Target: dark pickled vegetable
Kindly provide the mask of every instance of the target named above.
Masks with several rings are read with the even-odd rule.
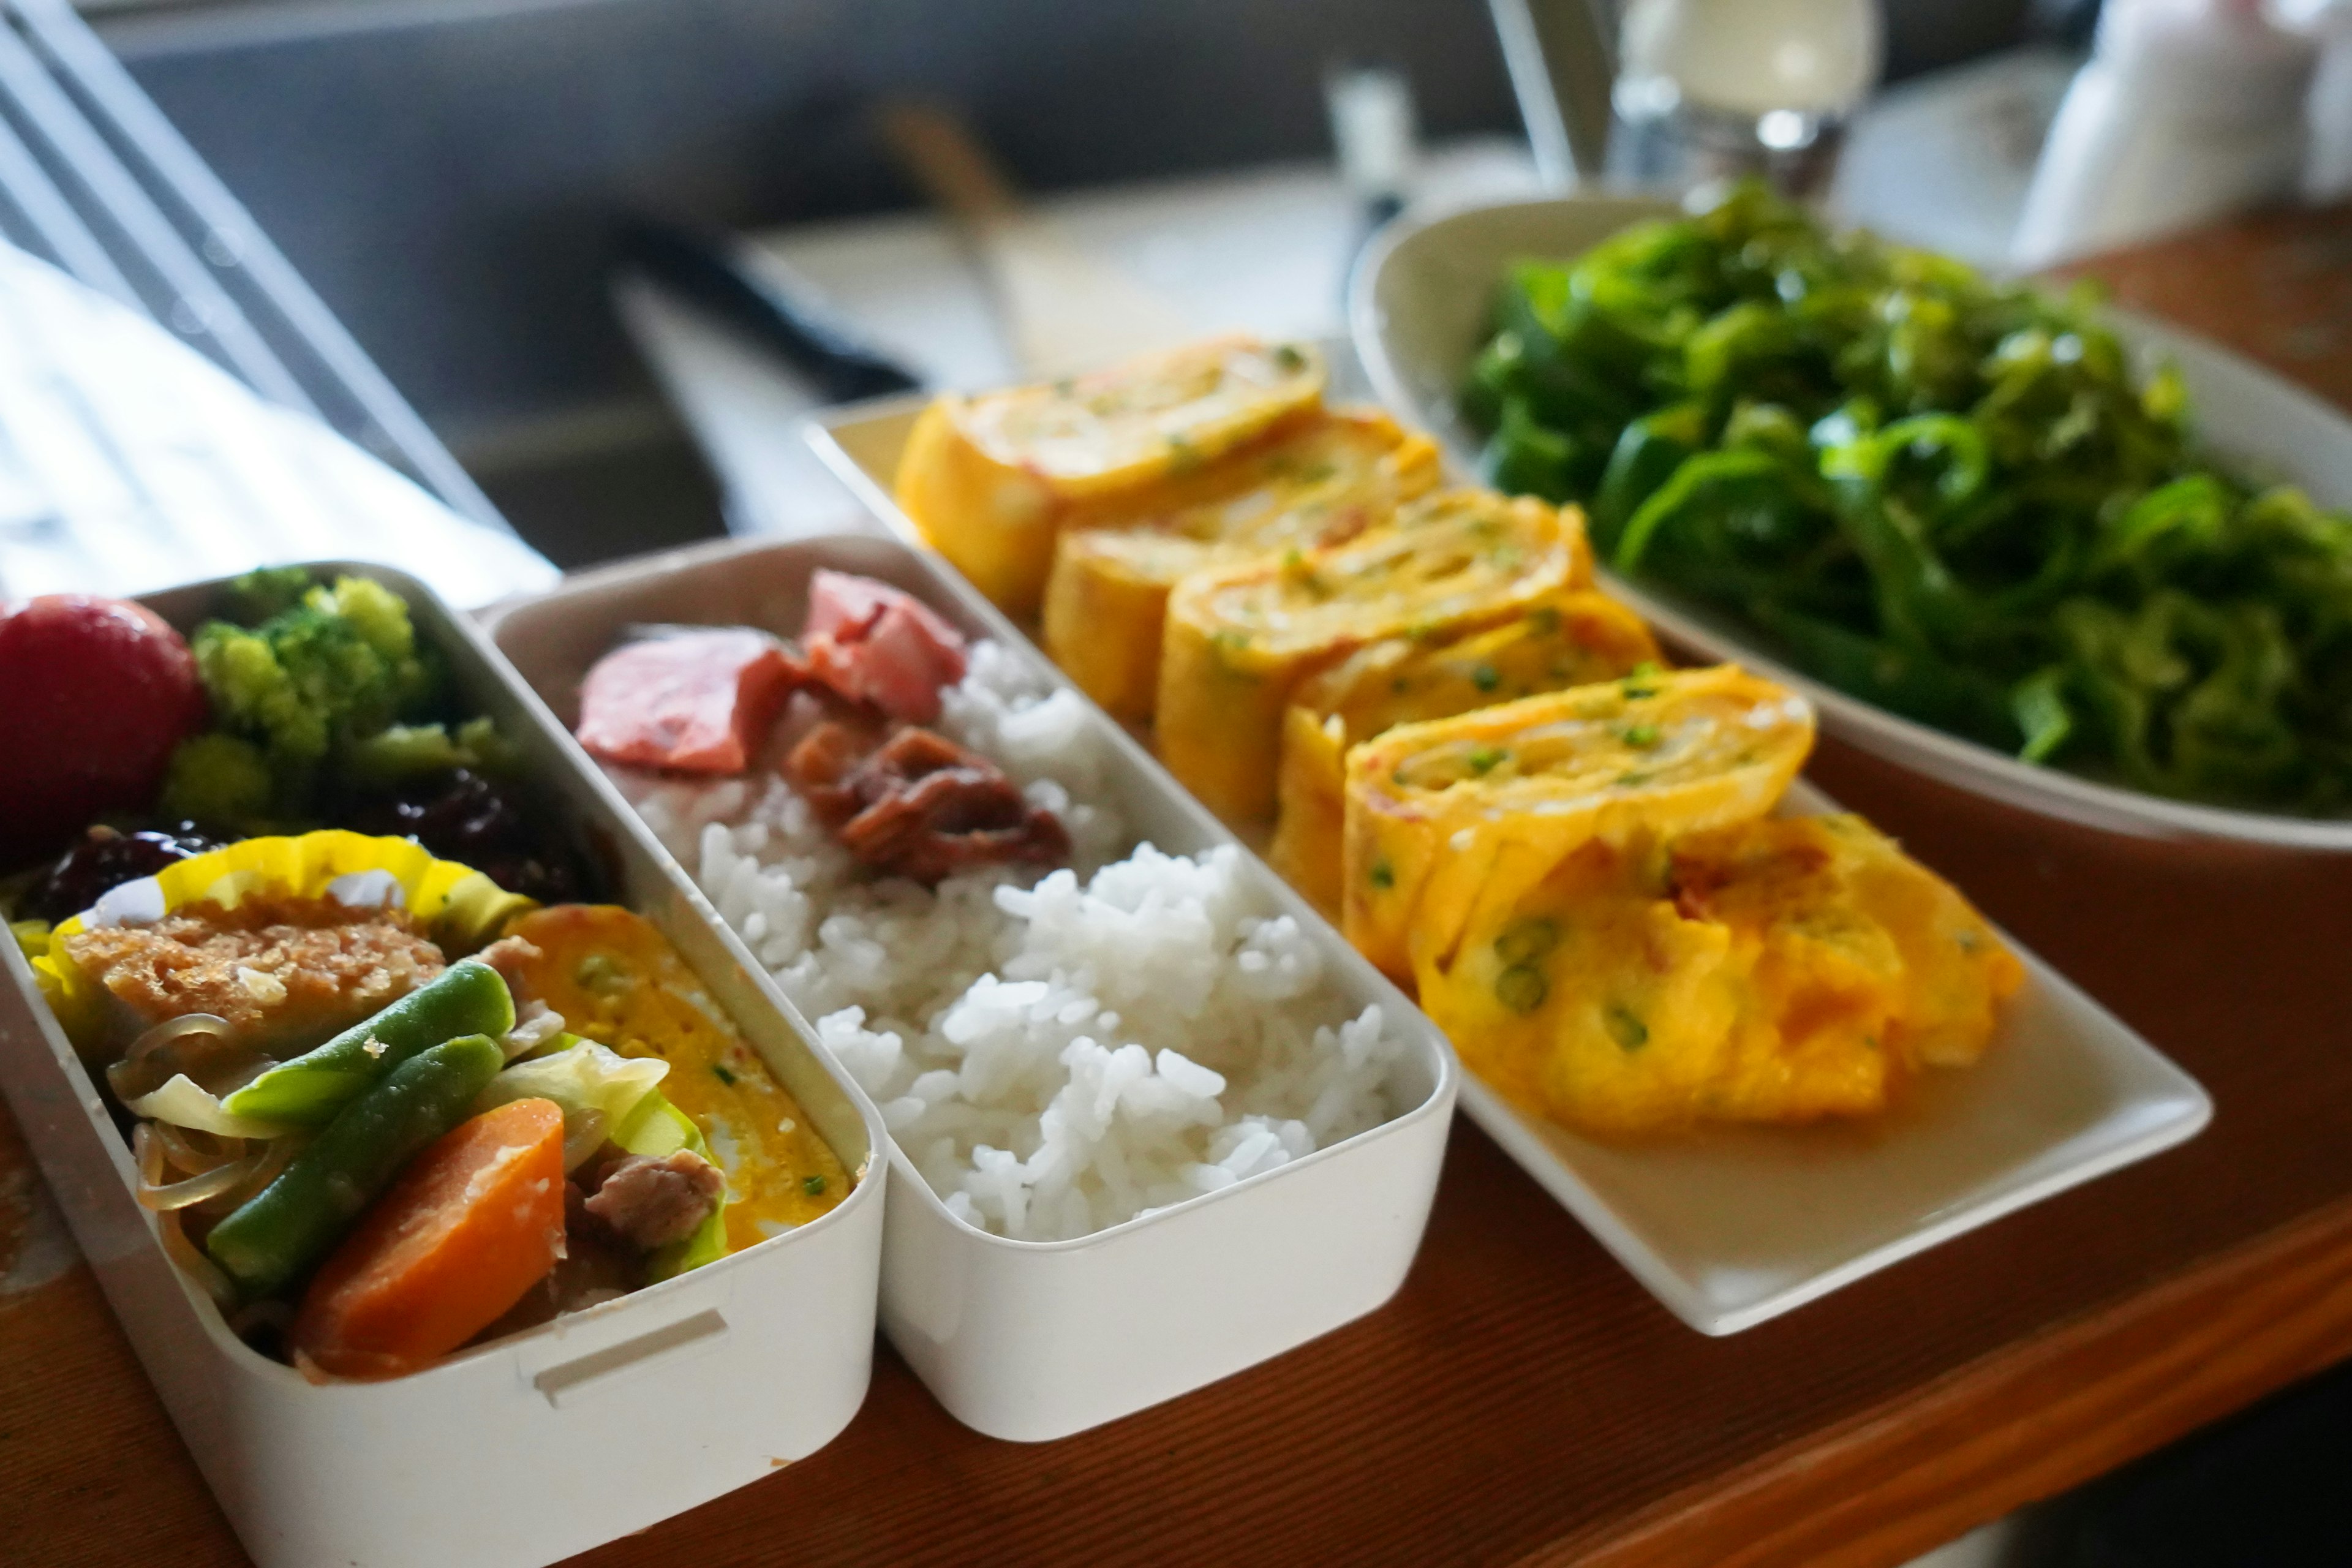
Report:
[[[1752,184],[1690,217],[1623,230],[1571,264],[1526,263],[1509,278],[1463,405],[1493,434],[1486,464],[1498,485],[1587,503],[1596,550],[1622,574],[1669,585],[1750,619],[1789,659],[1823,680],[1901,713],[2016,752],[2173,796],[2320,813],[2352,807],[2352,516],[2323,510],[2295,489],[2252,484],[2213,464],[2190,439],[2183,385],[2168,368],[2143,377],[2083,294],[2056,298],[1864,235],[1838,235]]]
[[[81,841],[66,852],[27,896],[19,912],[21,917],[58,924],[93,907],[103,894],[122,884],[153,875],[175,862],[221,847],[192,823],[184,822],[174,826],[123,833],[103,826],[89,827]]]
[[[514,786],[497,783],[467,769],[414,782],[394,793],[359,805],[350,814],[349,826],[362,833],[413,837],[437,857],[478,869],[505,889],[548,903],[575,901],[585,895],[584,879],[572,861],[537,825]]]

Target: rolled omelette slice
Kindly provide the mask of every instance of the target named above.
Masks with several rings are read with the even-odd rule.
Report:
[[[1400,724],[1444,718],[1531,695],[1607,680],[1662,659],[1645,624],[1627,607],[1594,591],[1569,590],[1531,606],[1513,620],[1439,642],[1394,637],[1368,646],[1300,684],[1285,716],[1277,784],[1277,819],[1268,858],[1276,870],[1335,919],[1340,909],[1346,753],[1350,747]]]
[[[1481,902],[1452,957],[1420,966],[1421,1001],[1475,1074],[1520,1107],[1562,1125],[1604,1135],[1640,1135],[1709,1121],[1794,1122],[1878,1112],[1905,1080],[1928,1065],[1971,1063],[1993,1035],[1999,1004],[2021,984],[2022,970],[1966,900],[1857,817],[1760,819],[1685,836],[1664,851],[1663,877],[1654,846],[1588,842],[1514,901]]]
[[[1302,415],[1213,464],[1136,493],[1073,507],[1063,521],[1045,595],[1042,629],[1047,651],[1090,697],[1123,718],[1149,719],[1156,700],[1166,603],[1175,582],[1193,572],[1343,542],[1391,520],[1399,505],[1436,488],[1442,466],[1434,441],[1404,430],[1377,409],[1350,409]]]
[[[1984,918],[1959,892],[1858,816],[1841,814],[1772,819],[1741,827],[1687,836],[1673,845],[1669,870],[1678,905],[1694,917],[1717,920],[1738,932],[1757,932],[1769,953],[1775,945],[1837,944],[1843,934],[1864,925],[1883,932],[1900,963],[1902,984],[1887,1029],[1862,1043],[1906,1071],[1972,1065],[1991,1039],[1999,1005],[2022,986],[2024,969]],[[1776,995],[1782,1016],[1803,1016],[1811,1009],[1799,966],[1796,980]]]
[[[1340,907],[1347,937],[1375,963],[1402,981],[1423,953],[1445,961],[1477,901],[1510,901],[1591,839],[1620,847],[1763,816],[1801,770],[1814,740],[1815,714],[1801,696],[1731,665],[1625,677],[1388,731],[1348,752]]]
[[[895,479],[897,500],[929,542],[999,606],[1019,616],[1036,613],[1051,564],[1055,534],[1072,506],[1113,503],[1199,468],[1265,433],[1279,420],[1319,406],[1327,374],[1321,357],[1307,346],[1230,335],[1129,362],[1090,375],[974,396],[943,395],[924,410],[910,431]]]
[[[1398,637],[1433,641],[1512,621],[1561,591],[1591,585],[1591,558],[1580,511],[1480,489],[1442,491],[1402,506],[1391,524],[1339,545],[1193,574],[1181,580],[1169,599],[1155,734],[1163,762],[1205,805],[1231,823],[1246,823],[1272,816],[1284,713],[1300,682],[1369,644]]]

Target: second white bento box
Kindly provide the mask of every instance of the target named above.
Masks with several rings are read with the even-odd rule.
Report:
[[[534,1568],[643,1528],[765,1475],[829,1442],[855,1415],[868,1386],[886,1190],[874,1158],[885,1137],[873,1108],[738,962],[685,881],[580,766],[575,753],[474,631],[410,576],[369,565],[327,564],[383,582],[409,603],[420,637],[443,651],[463,696],[520,744],[542,797],[623,901],[659,927],[859,1181],[841,1205],[810,1225],[686,1274],[389,1382],[317,1384],[248,1348],[163,1252],[152,1216],[137,1204],[131,1154],[95,1085],[44,1003],[15,942],[0,942],[0,1085],[128,1337],[241,1541],[261,1568]],[[151,595],[144,603],[184,630],[210,611],[218,584]]]
[[[953,1215],[903,1154],[893,1152],[882,1283],[881,1320],[894,1344],[952,1415],[991,1436],[1049,1440],[1129,1414],[1267,1359],[1379,1307],[1402,1284],[1426,1223],[1457,1095],[1452,1051],[1432,1025],[1289,889],[1251,858],[1247,871],[1265,904],[1295,917],[1315,938],[1353,1010],[1376,1002],[1411,1048],[1391,1092],[1397,1114],[1381,1126],[1223,1189],[1076,1240],[1044,1244],[1003,1238]],[[708,548],[608,567],[493,615],[489,634],[562,723],[576,718],[578,687],[588,668],[634,624],[747,625],[790,635],[806,617],[809,577],[820,567],[876,577],[913,594],[971,636],[993,637],[1050,682],[1067,684],[985,603],[911,550],[875,535],[843,535],[794,542]],[[1112,801],[1139,836],[1170,853],[1193,854],[1235,841],[1114,723],[1088,708]]]

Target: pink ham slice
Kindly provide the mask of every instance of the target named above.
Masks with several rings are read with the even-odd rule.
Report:
[[[810,611],[802,640],[813,677],[847,699],[871,703],[891,717],[909,723],[929,723],[939,717],[940,689],[963,679],[967,666],[962,636],[939,615],[899,589],[860,576],[820,569],[812,578]]]
[[[697,773],[725,773],[745,772],[789,689],[806,673],[774,638],[745,627],[674,632],[621,646],[595,664],[583,684],[577,739],[592,754],[614,763]]]

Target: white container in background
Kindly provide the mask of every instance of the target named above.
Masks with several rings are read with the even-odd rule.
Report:
[[[1395,1114],[1385,1123],[1230,1186],[1087,1237],[1051,1244],[1004,1238],[957,1219],[901,1152],[891,1152],[880,1318],[895,1346],[951,1415],[988,1436],[1027,1442],[1055,1438],[1131,1414],[1266,1360],[1378,1308],[1401,1287],[1426,1225],[1457,1096],[1457,1065],[1436,1028],[1287,886],[1252,858],[1245,869],[1264,904],[1293,916],[1318,945],[1352,1015],[1376,1002],[1410,1050],[1391,1089]],[[730,544],[628,563],[573,578],[547,595],[493,611],[488,629],[560,726],[576,717],[578,687],[588,668],[633,624],[751,625],[791,636],[806,619],[809,577],[819,566],[877,578],[913,594],[971,636],[992,637],[1056,687],[1069,681],[939,559],[876,534]],[[1236,841],[1118,725],[1088,704],[1106,792],[1134,834],[1168,852],[1192,855]],[[896,450],[921,399],[841,413],[836,432]],[[613,808],[626,811],[619,795],[597,779]]]
[[[886,1137],[870,1102],[774,1002],[772,989],[719,931],[698,897],[481,640],[416,580],[384,567],[335,564],[384,583],[409,602],[422,639],[443,650],[464,696],[519,744],[547,804],[602,866],[613,895],[659,927],[858,1179],[851,1196],[819,1220],[681,1276],[387,1382],[311,1384],[292,1368],[261,1356],[229,1331],[215,1304],[164,1256],[152,1215],[138,1205],[130,1150],[12,942],[0,941],[0,1087],[128,1338],[247,1552],[264,1568],[535,1568],[628,1534],[761,1478],[822,1447],[855,1416],[868,1386],[886,1192],[877,1158]],[[142,601],[184,629],[212,610],[217,584],[153,595]]]
[[[2352,198],[2352,0],[2276,0],[2278,19],[2313,36],[2319,51],[2306,107],[2307,142],[2301,184],[2301,195],[2315,205]]]
[[[2013,264],[2026,271],[2216,220],[2294,192],[2304,158],[2305,102],[2317,51],[2311,39],[2275,25],[2260,0],[2108,0],[2099,20],[2093,58],[2076,77],[2052,128],[2012,242]]]
[[[1883,28],[1876,0],[1631,0],[1622,22],[1620,82],[1639,97],[1648,82],[1662,82],[1696,108],[1757,120],[1777,111],[1835,118],[1861,105],[1879,79],[1884,50]]]

